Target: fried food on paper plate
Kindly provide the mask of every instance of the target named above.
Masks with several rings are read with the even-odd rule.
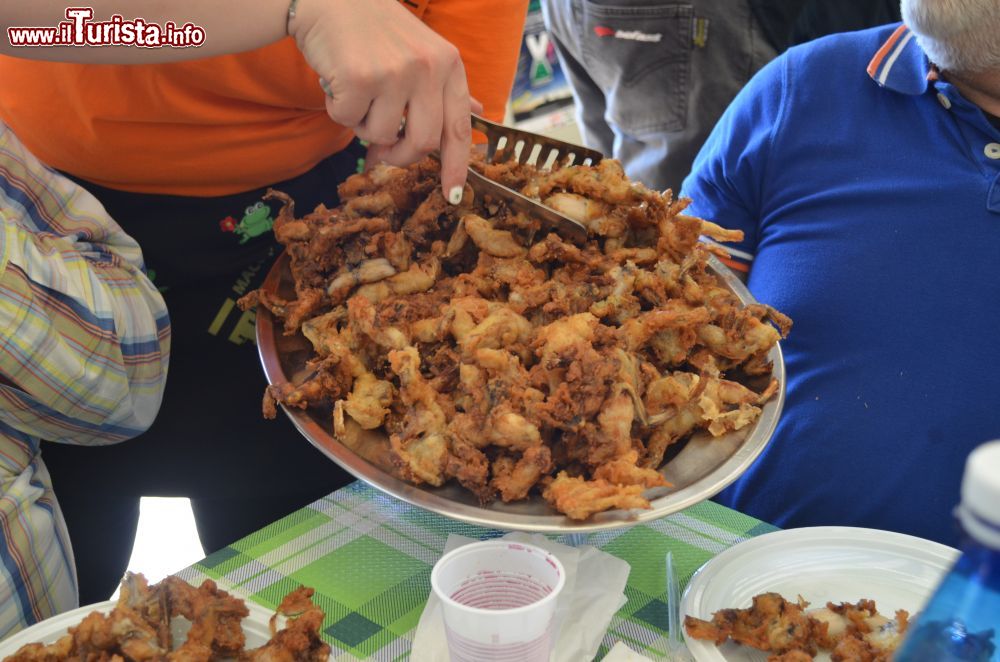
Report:
[[[327,662],[331,648],[319,638],[319,632],[325,617],[323,610],[312,602],[313,588],[300,587],[286,595],[269,622],[271,637],[267,643],[258,648],[241,652],[239,656],[240,662]],[[285,627],[279,628],[277,624],[279,616],[286,618]]]
[[[855,603],[827,603],[826,608],[807,610],[809,604],[800,597],[793,603],[776,593],[765,593],[754,596],[752,606],[746,609],[724,609],[714,613],[711,622],[686,615],[684,625],[688,635],[697,639],[713,640],[718,646],[728,640],[774,654],[768,657],[769,662],[793,662],[812,660],[820,649],[831,651],[831,659],[840,662],[889,662],[909,626],[909,613],[904,610],[897,611],[893,620],[878,613],[875,601],[863,599]]]
[[[523,164],[473,164],[488,175],[585,223],[591,237],[585,246],[571,244],[496,199],[478,199],[468,187],[460,205],[448,205],[438,190],[438,163],[429,159],[405,169],[382,165],[348,179],[339,189],[342,206],[296,216],[292,199],[276,191],[268,194],[283,203],[273,230],[289,255],[296,296],[288,301],[263,288],[243,297],[240,306],[262,305],[282,321],[286,335],[301,332],[314,348],[305,373],[293,382],[268,386],[264,400],[264,415],[274,417],[278,405],[331,411],[333,435],[351,448],[362,431],[382,430],[388,438],[394,473],[411,483],[439,486],[453,479],[471,491],[483,502],[522,500],[537,490],[558,510],[577,520],[610,508],[649,508],[644,489],[667,485],[659,470],[669,447],[701,428],[716,436],[752,425],[778,388],[766,355],[792,324],[788,318],[766,305],[743,306],[708,267],[709,255],[726,253],[718,244],[699,240],[736,241],[743,234],[682,213],[688,203],[628,181],[616,160],[544,172]],[[750,388],[753,379],[762,377],[766,385]]]
[[[214,582],[206,580],[197,588],[178,578],[172,576],[151,587],[141,574],[127,573],[122,582],[118,602],[110,613],[92,612],[53,644],[32,643],[24,646],[2,662],[58,662],[64,660],[158,662],[207,662],[226,659],[254,662],[327,662],[331,648],[320,640],[318,633],[324,617],[322,610],[310,601],[314,590],[302,587],[287,595],[270,621],[271,639],[260,648],[245,651],[245,636],[241,623],[249,613],[244,601],[218,589]],[[191,626],[184,641],[175,647],[171,630],[171,619],[181,617],[190,622]],[[286,625],[279,630],[275,624],[278,614],[288,618]]]

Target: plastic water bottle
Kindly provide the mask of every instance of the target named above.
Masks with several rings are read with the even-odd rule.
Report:
[[[994,441],[976,448],[968,458],[963,476],[961,502],[957,510],[958,519],[966,535],[960,558],[945,577],[916,620],[894,658],[894,662],[977,662],[1000,661],[998,650],[1000,630],[1000,441]]]

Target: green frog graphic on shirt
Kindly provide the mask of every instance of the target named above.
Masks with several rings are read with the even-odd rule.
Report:
[[[231,215],[220,222],[220,229],[226,232],[232,232],[240,237],[240,244],[244,244],[250,239],[264,234],[272,229],[274,221],[270,207],[260,200],[254,204],[246,207],[244,216],[238,223]]]

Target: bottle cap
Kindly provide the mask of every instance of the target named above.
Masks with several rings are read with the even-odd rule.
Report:
[[[960,518],[963,526],[968,533],[984,543],[1000,549],[1000,439],[979,446],[968,456],[962,483],[962,503],[960,509]]]

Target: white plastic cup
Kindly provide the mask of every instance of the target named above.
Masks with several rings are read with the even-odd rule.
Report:
[[[451,662],[495,661],[547,662],[551,653],[554,614],[557,598],[565,583],[565,569],[554,555],[534,545],[500,540],[467,544],[446,554],[435,564],[431,574],[432,589],[441,602]]]

